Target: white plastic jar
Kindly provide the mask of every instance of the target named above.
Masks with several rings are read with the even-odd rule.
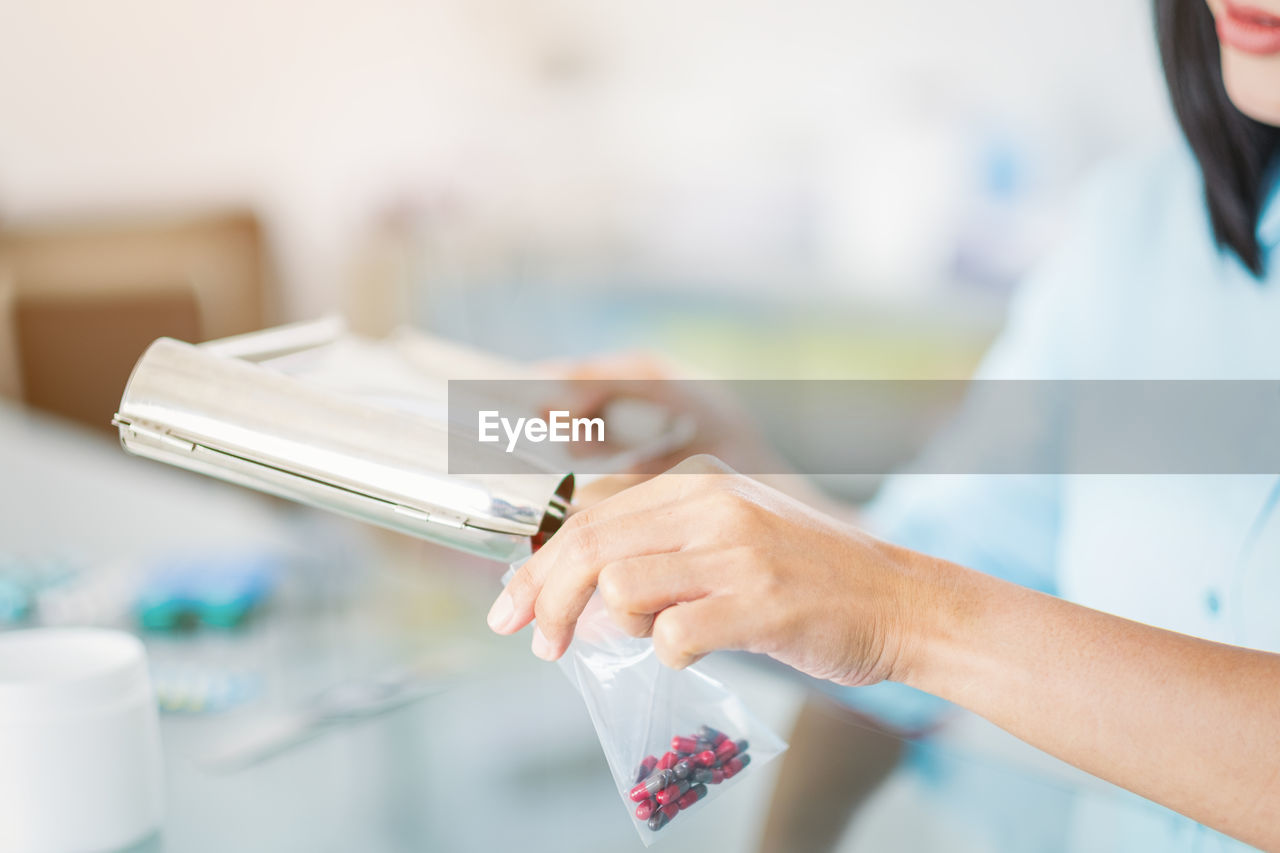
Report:
[[[122,849],[143,840],[159,827],[162,814],[162,770],[156,707],[147,669],[145,651],[138,639],[124,632],[88,628],[26,630],[0,634],[0,849],[6,853],[96,853]]]

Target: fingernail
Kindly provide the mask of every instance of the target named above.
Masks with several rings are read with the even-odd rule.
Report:
[[[554,650],[550,642],[541,631],[538,627],[535,626],[531,647],[534,654],[541,659],[549,661],[554,660]]]
[[[514,614],[514,605],[510,594],[504,591],[499,596],[493,604],[487,616],[487,622],[490,628],[495,631],[502,631],[507,628]]]

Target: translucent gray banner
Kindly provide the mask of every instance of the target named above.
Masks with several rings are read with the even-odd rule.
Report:
[[[453,381],[449,383],[450,472],[457,474],[527,473],[529,461],[553,470],[592,474],[648,469],[699,452],[713,452],[747,475],[800,471],[816,475],[881,475],[905,469],[922,474],[1280,474],[1280,381],[1032,381],[1010,380],[955,381],[715,380],[631,381]],[[764,437],[783,458],[755,453],[753,436]]]

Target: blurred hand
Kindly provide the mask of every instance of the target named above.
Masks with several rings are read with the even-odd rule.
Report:
[[[752,479],[736,474],[712,457],[693,457],[667,473],[619,493],[577,514],[519,570],[489,613],[490,626],[509,635],[537,618],[532,650],[541,658],[555,660],[568,648],[579,615],[597,587],[613,620],[631,636],[652,636],[658,657],[669,666],[683,668],[716,649],[739,649],[763,653],[808,674],[848,685],[870,684],[891,677],[902,667],[912,644],[910,617],[930,575],[930,559],[877,540]]]
[[[590,397],[556,404],[584,417],[598,417],[611,402],[624,398],[634,398],[656,403],[675,415],[690,415],[697,429],[693,441],[666,456],[646,461],[628,472],[644,478],[666,471],[680,460],[696,454],[710,454],[729,460],[741,469],[756,472],[786,473],[788,468],[753,427],[746,410],[716,382],[697,383],[696,388],[677,380],[691,378],[679,374],[673,365],[650,353],[624,353],[571,364],[549,363],[542,366],[543,371],[563,380],[590,382]],[[604,495],[606,489],[637,480],[620,480],[591,489],[579,498]]]

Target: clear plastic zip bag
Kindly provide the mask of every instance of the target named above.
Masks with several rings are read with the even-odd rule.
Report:
[[[651,639],[627,636],[611,619],[599,596],[593,595],[579,620],[573,641],[558,663],[562,671],[583,697],[620,797],[645,847],[666,836],[695,819],[704,802],[720,796],[741,777],[751,774],[786,750],[786,743],[745,707],[741,699],[724,684],[692,666],[680,671],[668,668],[658,660]],[[510,580],[522,559],[503,578],[504,585]]]

